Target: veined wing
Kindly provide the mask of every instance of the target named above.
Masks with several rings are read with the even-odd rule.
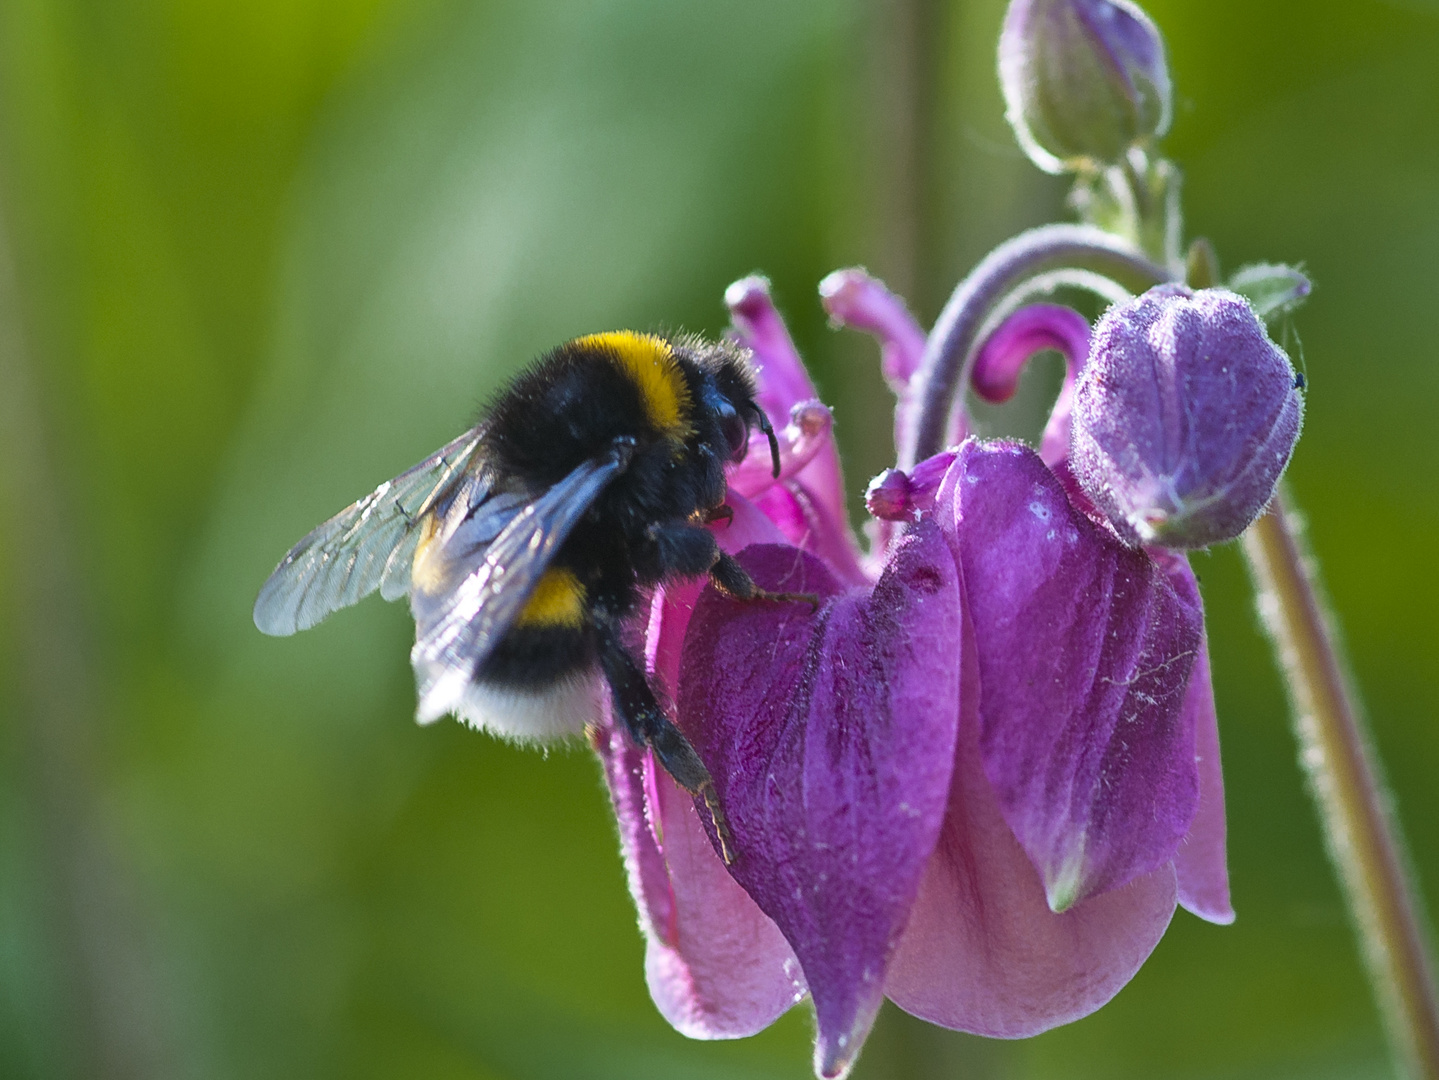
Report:
[[[386,600],[402,597],[409,588],[410,564],[417,540],[420,520],[458,485],[479,443],[479,433],[472,429],[418,464],[385,483],[309,533],[286,554],[259,592],[252,617],[262,633],[285,636],[310,627],[337,609],[354,604],[380,587]]]
[[[629,444],[619,444],[609,453],[586,462],[518,512],[486,548],[474,569],[450,592],[433,605],[422,604],[418,595],[412,605],[417,619],[417,641],[411,656],[417,677],[419,694],[418,720],[428,722],[454,709],[477,670],[522,610],[539,579],[576,524],[613,479],[626,468],[632,450]]]

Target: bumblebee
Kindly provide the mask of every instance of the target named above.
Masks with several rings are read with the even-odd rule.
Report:
[[[417,630],[411,660],[418,683],[418,721],[427,724],[450,712],[477,728],[524,742],[578,733],[596,718],[606,683],[616,717],[680,785],[707,804],[728,861],[727,832],[709,773],[692,745],[665,714],[626,639],[625,627],[647,588],[675,579],[708,575],[719,588],[740,599],[797,599],[760,590],[736,560],[720,550],[706,523],[726,517],[724,467],[745,457],[752,425],[767,435],[775,476],[781,468],[776,434],[755,400],[755,378],[745,353],[735,345],[627,332],[582,336],[547,353],[500,392],[475,427],[315,529],[289,551],[263,586],[254,607],[254,622],[265,634],[290,635],[378,590],[389,601],[408,594]]]

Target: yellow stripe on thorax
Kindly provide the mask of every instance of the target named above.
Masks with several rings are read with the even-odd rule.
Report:
[[[585,588],[570,570],[552,567],[542,575],[516,621],[516,625],[578,628],[583,624]]]
[[[669,344],[660,337],[628,331],[619,331],[591,335],[578,339],[576,344],[602,350],[614,359],[621,370],[638,389],[649,419],[654,426],[670,438],[683,441],[691,433],[690,418],[693,406],[688,385]]]

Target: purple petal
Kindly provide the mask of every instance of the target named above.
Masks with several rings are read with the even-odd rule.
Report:
[[[706,836],[690,796],[654,765],[653,756],[608,722],[596,739],[614,804],[628,878],[646,940],[646,974],[651,994],[662,1015],[682,1033],[695,1038],[745,1037],[764,1029],[804,995],[804,985],[794,955],[777,928],[730,876]],[[682,643],[702,582],[683,582],[655,591],[646,638],[646,667],[662,700],[673,700]],[[735,513],[731,521],[711,527],[726,550],[780,539],[772,524],[746,500],[731,493],[728,501]]]
[[[816,400],[818,396],[783,321],[771,299],[767,279],[753,275],[729,285],[725,295],[739,340],[753,352],[759,371],[758,401],[776,427],[787,424],[795,407]],[[776,522],[790,521],[804,541],[804,546],[826,560],[847,580],[857,584],[866,580],[860,565],[860,553],[847,524],[846,502],[838,453],[831,438],[801,470],[768,490],[786,489],[792,498],[775,497]],[[744,491],[767,511],[771,508],[754,488]]]
[[[1229,925],[1236,917],[1231,904],[1227,868],[1225,807],[1217,718],[1214,705],[1207,649],[1202,647],[1194,666],[1185,706],[1195,725],[1195,750],[1199,776],[1199,796],[1198,809],[1191,827],[1175,857],[1174,863],[1179,885],[1179,900],[1184,909],[1214,924]]]
[[[1065,357],[1069,384],[1088,356],[1090,335],[1087,321],[1071,308],[1051,304],[1034,304],[1016,310],[985,340],[976,357],[971,379],[975,392],[986,401],[997,403],[1009,400],[1016,392],[1020,375],[1025,365],[1034,354],[1049,349],[1059,351]]]
[[[654,686],[672,700],[678,684],[683,643],[695,605],[705,585],[704,578],[677,582],[656,589],[651,606],[651,613],[646,635],[646,668]],[[730,489],[725,501],[734,513],[730,520],[714,522],[709,527],[722,549],[733,555],[754,544],[783,545],[786,537],[769,516],[741,495]]]
[[[995,795],[982,770],[978,742],[978,684],[973,632],[966,618],[961,721],[952,789],[941,835],[887,977],[885,992],[901,1008],[932,1023],[989,1037],[1023,1038],[1087,1015],[1109,1000],[1136,972],[1163,935],[1175,907],[1175,880],[1168,865],[1057,915],[1049,909],[1038,874],[1003,819]]]
[[[834,321],[869,333],[880,341],[883,375],[897,393],[904,391],[921,364],[926,338],[925,333],[901,299],[889,291],[883,283],[858,267],[833,271],[818,285],[823,305]]]
[[[963,446],[939,499],[941,523],[952,531],[963,575],[967,609],[974,622],[981,687],[980,740],[985,773],[994,787],[1005,819],[1041,874],[1051,907],[1057,911],[1126,883],[1171,861],[1195,814],[1199,796],[1192,717],[1182,710],[1191,667],[1201,645],[1201,612],[1178,595],[1148,554],[1126,548],[1070,505],[1060,482],[1031,449],[1015,444],[969,442]]]
[[[819,289],[822,302],[834,323],[868,332],[879,341],[882,371],[897,399],[895,410],[895,446],[907,445],[914,422],[917,397],[913,377],[921,365],[926,339],[925,333],[901,299],[889,291],[882,282],[857,267],[833,272],[820,282]]]
[[[1189,831],[1174,858],[1181,905],[1190,912],[1214,924],[1229,925],[1236,918],[1231,905],[1227,870],[1226,831],[1223,781],[1220,758],[1219,735],[1206,643],[1202,643],[1193,668],[1184,706],[1195,728],[1195,750],[1199,779],[1198,809]],[[1158,557],[1176,591],[1195,605],[1200,604],[1198,586],[1187,559],[1178,554]]]
[[[836,519],[831,506],[815,495],[807,484],[792,480],[775,484],[752,497],[754,504],[778,529],[788,543],[817,556],[847,585],[862,586],[870,584],[871,579],[864,571],[852,536],[842,518]]]
[[[758,402],[774,421],[784,422],[794,405],[819,397],[782,318],[772,302],[768,280],[757,274],[733,282],[725,291],[725,301],[739,339],[753,352],[759,378]]]
[[[778,929],[726,872],[697,818],[691,798],[653,764],[651,753],[636,747],[628,736],[607,723],[599,733],[597,749],[604,765],[616,813],[627,874],[646,941],[645,973],[652,997],[661,1014],[683,1035],[706,1039],[744,1037],[763,1030],[805,995],[797,961]]]
[[[815,592],[824,602],[818,613],[802,603],[737,603],[710,589],[699,600],[685,645],[679,697],[681,722],[712,771],[738,858],[729,870],[781,929],[795,950],[814,998],[818,1027],[815,1068],[823,1076],[843,1076],[855,1057],[880,1004],[886,965],[906,919],[939,829],[950,785],[958,711],[959,594],[954,558],[933,524],[923,523],[902,542],[877,586],[845,591],[819,560],[788,547],[761,546],[743,552],[741,560],[760,585],[773,590]]]

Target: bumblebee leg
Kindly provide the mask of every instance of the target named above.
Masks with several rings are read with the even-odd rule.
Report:
[[[614,627],[601,623],[598,627],[598,651],[601,667],[611,690],[615,712],[636,742],[651,748],[661,766],[685,790],[702,799],[711,817],[719,843],[721,856],[727,866],[735,859],[730,833],[710,774],[691,743],[669,719],[658,704],[642,670],[620,640]]]
[[[645,531],[643,544],[636,545],[630,554],[636,569],[643,579],[661,581],[679,577],[698,577],[708,572],[718,556],[719,550],[715,537],[705,528],[688,520],[653,524]]]
[[[721,551],[709,572],[716,587],[735,599],[743,601],[802,602],[809,604],[812,610],[817,610],[820,605],[819,597],[812,593],[772,592],[760,588],[736,559],[728,553]]]
[[[631,552],[636,568],[643,576],[657,581],[676,576],[691,577],[708,573],[718,589],[741,601],[804,602],[817,611],[820,599],[812,593],[770,592],[759,587],[734,557],[721,550],[713,534],[703,527],[685,521],[652,525],[646,532],[644,544]]]
[[[734,509],[727,504],[723,504],[701,511],[701,517],[704,523],[709,524],[720,521],[730,524],[734,517]]]

